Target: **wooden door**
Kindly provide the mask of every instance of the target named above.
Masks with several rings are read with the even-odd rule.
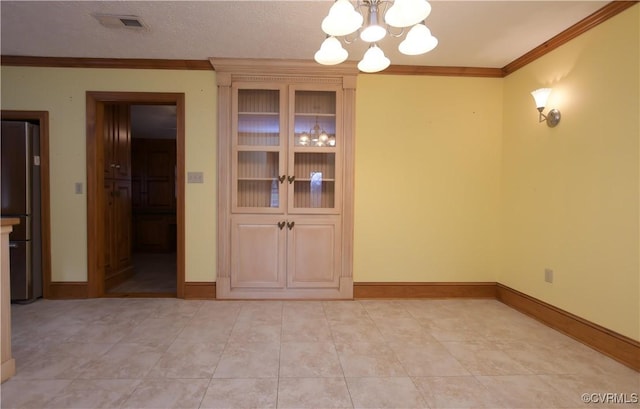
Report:
[[[132,234],[131,185],[130,181],[124,180],[119,180],[114,182],[113,219],[112,223],[114,235],[115,263],[118,272],[129,269],[131,265]]]
[[[130,112],[130,108],[128,104],[105,104],[104,109],[103,122],[104,172],[105,178],[111,178],[128,179],[131,175],[131,163]]]
[[[104,241],[103,256],[102,260],[105,277],[109,277],[116,271],[115,260],[116,257],[114,233],[113,227],[114,221],[114,201],[113,180],[105,180],[103,188],[103,209],[104,209],[102,221],[104,227],[103,231],[104,235]]]

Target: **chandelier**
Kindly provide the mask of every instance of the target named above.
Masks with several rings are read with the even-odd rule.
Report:
[[[407,28],[411,27],[408,31],[405,38],[398,47],[401,53],[407,55],[420,55],[432,50],[437,46],[439,40],[431,34],[424,21],[431,12],[431,5],[425,0],[356,0],[355,6],[348,0],[336,0],[330,9],[328,15],[323,19],[321,28],[328,35],[315,55],[315,61],[324,65],[335,65],[344,62],[348,56],[348,52],[343,48],[339,38],[343,40],[347,45],[359,39],[371,44],[358,65],[359,70],[365,72],[378,72],[387,68],[391,63],[377,43],[384,38],[387,34],[393,37],[401,37]],[[384,15],[383,21],[379,18]]]

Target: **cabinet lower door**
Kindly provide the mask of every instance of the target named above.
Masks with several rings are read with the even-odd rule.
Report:
[[[279,299],[337,299],[352,298],[352,283],[349,278],[341,277],[341,225],[339,216],[234,215],[231,220],[230,267],[229,275],[218,277],[216,286],[218,298]]]
[[[287,232],[287,287],[292,288],[305,288],[309,289],[324,288],[338,288],[340,284],[340,271],[341,249],[339,217],[318,217],[294,218],[289,221],[295,223]]]
[[[273,217],[257,216],[253,217],[248,215],[232,217],[231,240],[231,289],[276,289],[285,287],[285,277],[286,227],[281,223],[285,221]]]

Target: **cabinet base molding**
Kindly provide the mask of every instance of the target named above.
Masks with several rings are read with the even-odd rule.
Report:
[[[496,282],[359,282],[354,284],[354,298],[361,299],[407,298],[496,298]]]
[[[640,342],[632,339],[608,329],[523,293],[501,284],[497,282],[497,299],[503,303],[586,345],[615,360],[635,370],[640,372]]]
[[[258,289],[254,288],[244,288],[240,287],[232,288],[230,277],[218,277],[216,287],[216,298],[220,299],[235,300],[247,299],[256,300],[349,300],[353,299],[353,283],[350,277],[341,277],[339,283],[339,287],[318,288],[320,287],[308,288],[262,288]]]
[[[184,293],[184,299],[216,299],[216,282],[185,282]]]
[[[48,299],[77,299],[88,298],[88,282],[51,282],[49,285]]]

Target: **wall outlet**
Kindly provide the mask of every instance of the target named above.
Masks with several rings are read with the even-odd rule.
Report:
[[[187,175],[187,183],[203,183],[203,172],[188,172]]]
[[[81,182],[76,182],[74,186],[75,190],[75,194],[82,194],[83,192],[83,183]]]
[[[545,282],[552,283],[553,283],[553,274],[554,274],[553,270],[549,268],[545,268],[544,272],[544,276]]]

